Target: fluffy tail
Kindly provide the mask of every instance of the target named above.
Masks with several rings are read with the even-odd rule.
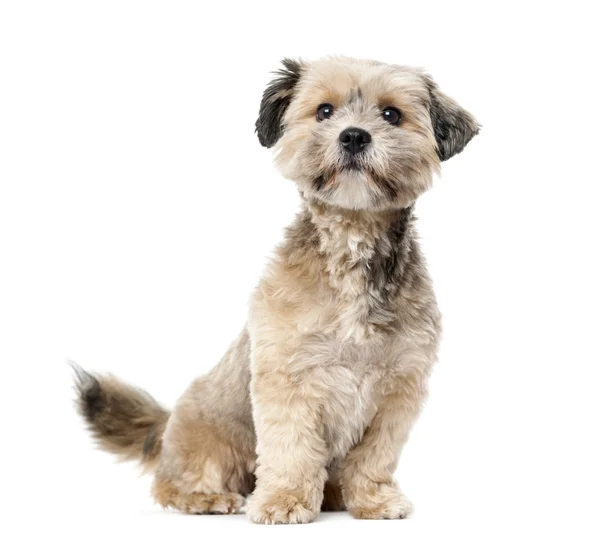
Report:
[[[70,363],[75,372],[75,386],[77,394],[76,404],[79,412],[86,422],[90,432],[101,449],[116,454],[123,460],[138,460],[146,471],[155,468],[162,446],[162,437],[170,413],[164,409],[146,392],[128,385],[109,375],[96,375],[86,372],[76,364]]]

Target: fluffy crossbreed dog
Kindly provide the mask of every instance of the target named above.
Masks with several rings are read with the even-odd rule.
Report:
[[[430,187],[441,162],[460,152],[480,129],[474,117],[443,93],[429,76],[417,68],[339,57],[310,62],[287,60],[263,93],[256,129],[261,145],[275,149],[275,163],[283,175],[298,184],[302,209],[288,230],[252,296],[247,324],[217,367],[192,383],[170,414],[147,394],[110,376],[94,375],[77,368],[78,407],[101,447],[126,459],[136,459],[155,473],[153,496],[160,505],[189,513],[234,513],[246,510],[252,522],[268,524],[312,522],[321,510],[348,510],[355,518],[396,519],[408,516],[412,506],[393,479],[399,455],[422,405],[438,345],[440,315],[415,232],[413,202]]]

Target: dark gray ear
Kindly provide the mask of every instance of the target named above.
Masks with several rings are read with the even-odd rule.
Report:
[[[452,99],[443,93],[429,76],[425,76],[430,96],[430,115],[438,149],[438,156],[442,162],[461,152],[473,137],[478,134],[480,127],[473,116]]]
[[[261,103],[258,118],[256,122],[256,130],[260,143],[264,146],[268,148],[272,147],[280,137],[283,129],[282,125],[282,121],[285,111],[289,105],[293,96],[295,87],[300,79],[303,67],[302,63],[288,58],[282,60],[283,68],[277,71],[275,77],[265,89]]]

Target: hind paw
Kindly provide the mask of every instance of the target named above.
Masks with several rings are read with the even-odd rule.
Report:
[[[244,497],[238,494],[232,493],[226,494],[195,494],[189,495],[185,505],[185,512],[191,514],[234,514],[239,512],[244,503]]]

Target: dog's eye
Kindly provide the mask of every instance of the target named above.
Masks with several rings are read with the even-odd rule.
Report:
[[[334,107],[330,104],[322,104],[318,107],[316,117],[319,122],[329,118],[333,115]]]
[[[399,125],[402,118],[401,112],[397,108],[391,107],[387,107],[382,110],[382,115],[385,120],[391,124],[397,126]]]

